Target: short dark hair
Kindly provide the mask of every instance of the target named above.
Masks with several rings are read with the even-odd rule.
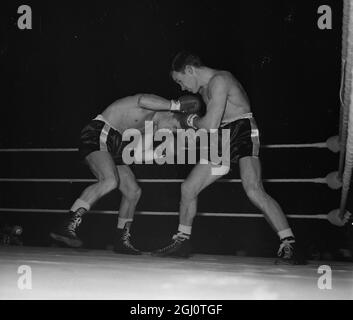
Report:
[[[204,66],[204,65],[201,60],[198,56],[188,51],[180,51],[174,58],[172,62],[171,69],[171,71],[179,72],[183,72],[185,71],[185,67],[188,65],[196,67],[200,67]]]

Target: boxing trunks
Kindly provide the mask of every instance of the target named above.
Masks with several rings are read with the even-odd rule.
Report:
[[[130,141],[122,141],[122,134],[105,120],[102,115],[98,115],[97,117],[92,120],[88,125],[83,128],[80,135],[79,151],[80,157],[83,161],[86,157],[86,156],[95,151],[105,151],[110,153],[116,165],[124,165],[122,157],[122,152],[124,148]]]
[[[258,157],[259,153],[260,146],[259,131],[255,120],[253,117],[252,113],[248,113],[239,117],[233,121],[225,124],[221,124],[221,129],[230,129],[230,163],[237,163],[241,158],[249,156]]]
[[[219,156],[224,155],[224,152],[229,152],[229,157],[230,165],[236,164],[241,158],[250,156],[253,157],[258,157],[260,148],[259,131],[252,113],[247,113],[236,118],[229,122],[222,123],[218,131],[218,142],[217,147]],[[222,137],[225,133],[224,129],[229,129],[229,140],[223,140],[226,142],[222,149]],[[213,162],[209,153],[209,161]],[[210,147],[212,147],[212,143],[210,143]]]

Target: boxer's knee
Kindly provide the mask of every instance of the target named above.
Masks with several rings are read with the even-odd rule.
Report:
[[[103,179],[98,182],[100,192],[102,193],[100,194],[105,194],[110,192],[118,187],[118,182],[117,178],[113,177],[109,177]]]
[[[123,190],[123,195],[131,202],[137,203],[139,200],[141,196],[142,192],[140,187],[138,186],[133,186],[135,187],[131,187],[125,190]]]

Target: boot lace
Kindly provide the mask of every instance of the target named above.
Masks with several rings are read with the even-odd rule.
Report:
[[[172,238],[174,241],[169,245],[157,251],[159,253],[163,253],[175,248],[176,248],[187,238],[181,237],[177,234],[172,237]]]
[[[285,241],[282,242],[279,248],[278,253],[277,253],[279,257],[281,257],[285,259],[289,259],[292,258],[293,254],[293,247],[291,244],[295,242],[290,242],[285,240]]]
[[[79,216],[76,216],[71,219],[69,224],[67,228],[69,232],[73,235],[76,235],[75,231],[77,227],[81,224],[82,220],[83,219]]]
[[[137,252],[138,250],[131,244],[130,239],[131,235],[128,231],[124,231],[122,235],[122,239],[121,237],[124,246],[132,250]]]

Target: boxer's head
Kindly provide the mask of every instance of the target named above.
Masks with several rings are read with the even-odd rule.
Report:
[[[168,129],[174,132],[177,130],[175,129],[180,129],[181,127],[179,120],[174,116],[174,113],[170,112],[158,112],[154,118],[154,122],[155,120],[157,124],[157,130],[162,129]]]
[[[181,51],[183,52],[178,53],[173,60],[171,70],[171,76],[174,81],[179,84],[182,90],[186,90],[193,93],[198,93],[200,86],[197,75],[197,68],[204,66],[202,62],[199,57],[191,53],[186,51]]]

